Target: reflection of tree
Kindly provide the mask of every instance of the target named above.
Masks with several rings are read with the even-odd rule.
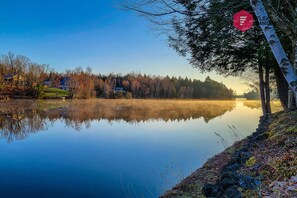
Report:
[[[32,133],[44,130],[47,128],[49,122],[54,122],[59,119],[68,127],[74,128],[76,130],[80,130],[81,126],[90,127],[92,121],[96,120],[121,121],[125,121],[130,123],[141,122],[151,120],[178,121],[203,118],[207,122],[214,118],[222,115],[226,112],[234,109],[235,105],[235,101],[189,101],[143,100],[83,100],[79,101],[64,102],[60,101],[13,101],[0,104],[0,127],[1,137],[7,139],[8,143],[14,140],[20,140],[25,138]]]
[[[72,121],[77,121],[81,122],[89,120],[97,120],[106,119],[110,121],[119,120],[123,120],[127,122],[141,122],[149,120],[176,121],[203,118],[207,122],[214,118],[222,115],[226,112],[234,109],[235,105],[235,101],[199,101],[201,102],[193,101],[167,101],[157,100],[152,102],[143,100],[135,101],[127,104],[124,100],[113,104],[105,103],[90,103],[83,101],[76,102],[64,109],[64,118],[70,119]]]
[[[245,101],[244,100],[243,105],[252,109],[260,109],[261,107],[261,102],[259,101]]]
[[[5,113],[0,113],[0,126],[1,132],[0,134],[1,138],[7,139],[8,142],[11,142],[15,140],[20,140],[25,138],[29,136],[29,134],[43,130],[45,130],[46,126],[46,122],[45,120],[40,118],[37,114],[33,115],[29,114],[31,113],[26,112],[26,114],[21,114],[18,112],[7,112],[4,114]]]
[[[261,109],[262,105],[261,107],[261,101],[259,100],[246,100],[248,101],[243,101],[243,105],[249,108],[254,109]],[[280,101],[271,101],[271,104],[272,112],[276,112],[284,110],[283,109],[281,105]]]

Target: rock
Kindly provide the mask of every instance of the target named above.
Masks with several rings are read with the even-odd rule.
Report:
[[[231,186],[238,185],[239,184],[237,180],[232,179],[228,178],[224,178],[221,182],[220,180],[220,186],[224,189],[226,189],[230,187]]]
[[[209,184],[205,184],[202,190],[203,195],[207,197],[217,197],[218,193],[219,193],[219,189],[218,185]]]
[[[297,190],[297,185],[293,186],[288,186],[287,189],[288,191],[292,191],[296,192]]]
[[[230,165],[234,164],[238,164],[239,165],[237,162],[237,158],[233,156],[234,157],[230,157],[232,158],[228,161],[227,166]]]
[[[243,166],[247,163],[248,167],[252,168],[256,170],[259,168],[256,165],[256,159],[252,156],[250,151],[251,147],[257,147],[257,140],[267,139],[263,133],[265,125],[264,122],[268,119],[263,117],[261,121],[262,127],[258,129],[256,133],[248,137],[248,142],[244,146],[234,153],[223,168],[220,173],[221,177],[219,179],[216,184],[208,184],[204,185],[202,192],[207,197],[213,197],[236,198],[241,198],[243,197],[242,193],[238,190],[239,187],[244,190],[257,190],[262,182],[252,177],[239,174],[237,171]]]
[[[234,162],[235,163],[229,164],[225,167],[226,170],[231,171],[236,171],[240,169],[240,167],[238,163]]]
[[[222,189],[226,189],[230,187],[230,186],[239,185],[239,177],[238,173],[234,172],[225,172],[222,176],[219,182],[219,184]]]
[[[240,150],[238,153],[237,151],[231,159],[230,158],[230,163],[235,163],[235,162],[240,165],[245,164],[246,161],[250,158],[251,154],[248,152],[243,151],[241,152]]]
[[[245,189],[249,189],[254,190],[258,189],[259,184],[260,186],[260,181],[253,178],[253,177],[242,175],[240,175],[239,178],[239,184],[241,188]]]
[[[258,135],[254,138],[257,142],[258,141],[264,140],[268,138],[268,135],[266,134],[262,134],[264,133]]]
[[[251,155],[251,153],[249,152],[240,152],[238,157],[238,161],[240,161],[240,164],[245,164],[248,159],[250,159]]]
[[[292,181],[297,182],[297,176],[293,176],[291,179]]]
[[[229,198],[241,198],[243,197],[242,194],[236,187],[232,186],[233,187],[228,188],[224,194],[224,197]]]

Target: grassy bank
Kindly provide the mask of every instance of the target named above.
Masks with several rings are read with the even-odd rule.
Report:
[[[162,197],[206,197],[243,197],[297,197],[297,109],[292,109],[270,115],[261,119],[259,127],[255,133],[249,137],[235,144],[220,154],[208,160],[203,167],[199,169],[171,190],[165,193]]]
[[[33,88],[27,87],[21,87],[17,88],[16,86],[1,85],[0,88],[0,99],[9,99],[7,98],[16,99],[32,99],[35,97],[32,90],[34,90]],[[42,90],[40,95],[39,98],[42,99],[60,99],[64,97],[68,97],[69,96],[69,92],[58,88],[43,88],[40,90]]]
[[[67,97],[69,96],[69,92],[61,89],[55,88],[47,88],[46,90],[45,88],[44,95],[43,94],[42,98],[50,99],[59,98]]]

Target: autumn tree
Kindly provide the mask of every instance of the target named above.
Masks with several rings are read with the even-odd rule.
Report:
[[[48,75],[45,73],[47,73],[46,69],[47,71],[48,66],[46,65],[34,63],[30,62],[29,64],[28,62],[28,67],[26,72],[25,73],[27,85],[33,87],[39,85],[37,84],[42,84],[45,79],[46,81],[46,79]]]
[[[94,82],[92,79],[92,75],[89,67],[85,72],[84,72],[81,67],[78,67],[73,70],[69,72],[68,73],[67,78],[69,78],[69,82],[70,90],[69,90],[71,94],[72,98],[83,99],[87,99],[96,97],[95,87]]]

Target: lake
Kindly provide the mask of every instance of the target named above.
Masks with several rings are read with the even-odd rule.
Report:
[[[261,113],[260,102],[239,100],[233,101],[204,101],[140,100],[99,100],[65,101],[46,101],[22,100],[0,101],[0,179],[0,197],[9,198],[22,198],[91,197],[157,197],[175,185],[205,163],[207,159],[222,151],[235,142],[251,134],[257,127]],[[272,102],[273,111],[280,111],[281,107],[279,102]]]

